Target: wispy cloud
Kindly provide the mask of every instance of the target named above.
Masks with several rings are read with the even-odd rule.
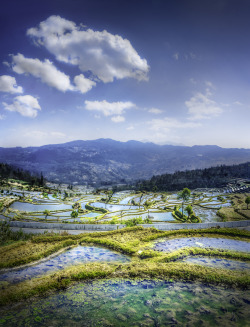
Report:
[[[11,76],[7,75],[4,75],[0,76],[0,91],[3,92],[14,94],[17,93],[23,93],[23,89],[21,86],[17,86],[17,83],[15,78]]]
[[[26,137],[31,137],[36,139],[41,140],[50,136],[52,136],[54,140],[55,139],[63,139],[67,136],[64,133],[56,131],[46,132],[48,131],[34,130],[30,130],[24,133],[25,138]]]
[[[177,52],[173,54],[173,58],[176,60],[180,59],[179,58],[179,53]]]
[[[243,103],[239,101],[236,101],[233,103],[234,105],[243,106]]]
[[[192,128],[199,127],[202,125],[199,123],[180,121],[174,118],[164,117],[166,118],[160,119],[153,119],[153,120],[148,122],[150,129],[159,132],[168,132],[172,129],[179,129]]]
[[[134,130],[135,128],[135,127],[131,125],[126,128],[128,130]]]
[[[12,104],[8,104],[4,102],[3,103],[4,109],[13,112],[17,112],[23,116],[31,118],[35,118],[37,116],[38,110],[42,110],[38,102],[37,98],[34,97],[30,95],[25,95],[23,96],[16,96]]]
[[[158,115],[156,114],[161,114],[163,111],[157,108],[152,108],[147,111],[150,113],[155,114]]]
[[[90,101],[86,100],[85,103],[85,109],[91,111],[97,111],[101,113],[105,116],[121,116],[124,112],[126,110],[135,107],[135,104],[131,102],[107,102],[106,100],[100,101]]]
[[[124,122],[125,121],[125,117],[124,117],[120,115],[116,115],[118,116],[114,116],[110,119],[114,122],[117,123]]]
[[[125,39],[118,35],[114,35],[106,31],[95,31],[91,29],[83,30],[82,26],[78,26],[73,22],[65,19],[59,16],[50,16],[48,19],[40,23],[38,27],[30,28],[26,34],[33,38],[39,45],[43,46],[55,56],[57,60],[63,62],[78,66],[82,72],[90,71],[104,83],[111,82],[115,79],[121,79],[129,77],[139,80],[146,80],[149,68],[146,60],[141,58],[131,44],[129,40]]]
[[[197,92],[194,96],[189,99],[191,100],[186,101],[185,104],[188,109],[188,113],[190,116],[189,120],[194,120],[209,119],[213,117],[216,117],[223,113],[223,110],[220,105],[215,102],[215,101],[211,99],[212,95],[212,94],[209,88],[207,88],[205,93]]]

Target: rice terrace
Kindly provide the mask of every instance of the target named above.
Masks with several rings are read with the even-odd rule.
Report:
[[[218,324],[236,326],[247,326],[249,319],[249,304],[250,232],[243,227],[239,228],[220,227],[221,224],[249,225],[246,195],[242,193],[229,193],[228,189],[183,190],[179,192],[156,192],[93,190],[77,186],[73,187],[48,183],[47,186],[31,186],[26,182],[10,179],[1,181],[1,230],[0,265],[1,295],[0,299],[1,325],[6,326],[63,326],[66,322],[75,326],[157,326],[189,324],[193,326]],[[238,187],[244,190],[247,184]],[[225,222],[228,214],[230,222]],[[39,224],[32,229],[32,224]],[[214,224],[212,228],[208,224]]]
[[[0,303],[0,327],[250,327],[250,127],[249,57],[250,0],[41,0],[2,0],[0,14]]]

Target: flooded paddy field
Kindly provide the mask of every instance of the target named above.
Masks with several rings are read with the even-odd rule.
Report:
[[[198,231],[176,231],[173,239],[173,231],[161,232],[154,229],[137,227],[87,235],[42,235],[34,236],[29,240],[10,244],[0,247],[0,265],[5,268],[0,269],[0,326],[7,326],[167,326],[247,326],[249,320],[250,286],[249,272],[250,252],[249,232],[236,230],[214,229],[210,238],[211,230],[203,230],[202,234],[208,233],[207,237],[195,236]],[[181,246],[188,244],[192,248],[206,248],[208,255],[197,256],[178,254],[180,247],[178,241],[182,240]],[[216,258],[212,256],[213,243],[218,250]],[[226,249],[231,255],[230,259],[223,257]],[[154,251],[158,245],[163,246],[161,251]],[[231,238],[222,237],[226,232]]]
[[[234,260],[217,258],[202,257],[196,256],[190,256],[180,261],[182,262],[192,264],[205,265],[203,266],[218,268],[234,270],[245,270],[250,272],[250,263],[248,262],[243,262],[238,260]]]
[[[5,326],[133,326],[248,326],[250,315],[249,307],[250,299],[250,292],[215,286],[210,286],[199,283],[181,282],[176,282],[163,280],[145,279],[138,280],[134,279],[109,279],[111,280],[96,281],[85,283],[80,283],[68,289],[35,301],[19,304],[0,311],[1,315],[0,323]]]
[[[3,189],[0,195],[0,203],[4,202],[0,212],[4,220],[5,219],[24,221],[31,220],[44,220],[48,222],[61,222],[65,220],[69,222],[88,223],[123,223],[127,220],[140,217],[148,222],[177,222],[172,213],[176,205],[181,211],[182,205],[182,200],[178,198],[177,193],[133,193],[133,191],[123,191],[108,195],[108,193],[87,193],[85,188],[83,192],[77,189],[79,193],[75,193],[68,191],[54,190],[50,193],[14,189],[10,190]],[[184,209],[188,204],[192,206],[194,214],[199,218],[201,222],[215,222],[222,221],[222,217],[217,214],[219,209],[232,206],[229,196],[224,194],[204,192],[193,192],[189,200],[185,202]]]
[[[102,262],[111,262],[111,261],[124,263],[130,261],[129,257],[125,255],[108,249],[95,246],[78,246],[67,250],[65,250],[61,253],[54,256],[48,259],[45,259],[38,263],[29,266],[16,269],[7,270],[2,273],[0,269],[0,286],[2,282],[7,282],[12,284],[16,283],[39,276],[47,274],[56,271],[64,269],[71,266],[86,263],[99,261]]]
[[[166,240],[160,241],[155,244],[154,249],[158,251],[164,251],[169,252],[178,250],[183,248],[198,247],[203,248],[218,249],[235,251],[244,252],[250,253],[250,242],[248,242],[237,240],[223,238],[199,237],[187,237],[183,238],[177,238]]]

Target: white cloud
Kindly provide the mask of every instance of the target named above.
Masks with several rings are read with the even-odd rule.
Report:
[[[63,92],[70,90],[74,90],[74,87],[71,85],[69,76],[60,71],[54,66],[52,62],[47,59],[43,62],[38,59],[26,58],[21,54],[17,54],[19,55],[12,56],[13,64],[12,68],[16,73],[21,74],[29,74],[35,77],[40,78],[42,82]]]
[[[39,140],[46,139],[51,136],[54,138],[52,139],[61,139],[66,137],[67,136],[63,133],[55,131],[50,132],[38,130],[30,130],[32,131],[28,131],[25,133],[24,134],[25,137],[31,137]]]
[[[64,19],[59,16],[51,16],[46,20],[41,22],[37,28],[30,28],[27,32],[38,44],[43,46],[55,56],[57,60],[74,65],[78,66],[82,72],[90,71],[104,82],[111,82],[115,79],[121,79],[129,77],[139,80],[147,80],[147,76],[149,68],[146,60],[141,58],[131,44],[129,40],[125,39],[118,35],[113,35],[105,30],[100,32],[91,29],[81,30],[82,26],[78,27],[74,22]]]
[[[90,111],[97,111],[101,112],[104,116],[109,116],[118,115],[118,116],[123,114],[124,110],[129,109],[136,106],[131,102],[112,102],[112,103],[105,101],[107,100],[99,101],[90,101],[86,100],[85,103],[85,109],[89,110]]]
[[[134,130],[136,128],[134,126],[130,126],[125,129],[129,130]]]
[[[218,116],[223,112],[223,110],[215,101],[211,100],[212,93],[211,93],[209,89],[206,89],[206,93],[204,94],[198,92],[189,100],[185,102],[185,106],[186,105],[188,109],[188,113],[190,114],[190,120],[194,120],[207,119]]]
[[[236,101],[233,103],[234,105],[243,106],[243,102],[242,104],[240,101]]]
[[[90,79],[85,78],[83,74],[79,74],[81,75],[75,76],[74,80],[75,86],[76,84],[76,89],[80,91],[81,93],[85,93],[89,91],[94,86],[96,86],[96,84],[95,82],[90,80]]]
[[[215,89],[215,87],[212,82],[208,81],[206,81],[205,84],[208,88],[212,88]]]
[[[152,108],[147,111],[154,114],[159,114],[163,112],[163,111],[157,108]]]
[[[123,116],[119,115],[115,116],[114,115],[111,119],[113,122],[118,123],[125,121],[125,118]]]
[[[150,125],[150,129],[162,133],[168,132],[172,129],[176,129],[178,128],[182,129],[187,128],[192,128],[199,127],[202,125],[198,123],[189,122],[185,122],[177,121],[179,120],[172,118],[166,117],[163,119],[153,119],[152,121],[148,122],[148,125]]]
[[[42,110],[38,102],[37,98],[34,97],[30,95],[26,95],[24,96],[19,96],[15,97],[13,102],[12,104],[8,104],[4,102],[3,103],[5,109],[9,111],[16,112],[20,113],[23,116],[29,117],[34,119],[37,115],[38,110]]]
[[[174,55],[173,53],[173,58],[176,60],[180,59],[179,58],[179,53],[177,51]]]
[[[198,56],[194,53],[190,52],[189,55],[191,59],[196,59],[197,57]]]
[[[5,119],[5,115],[0,114],[0,120],[4,120]]]
[[[17,93],[23,93],[23,90],[21,86],[17,86],[16,80],[14,77],[7,75],[4,75],[0,76],[0,90],[1,92],[12,93],[12,94]]]

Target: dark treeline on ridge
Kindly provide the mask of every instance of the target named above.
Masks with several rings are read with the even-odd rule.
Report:
[[[187,171],[178,171],[173,174],[166,174],[154,176],[149,180],[139,181],[136,186],[137,190],[154,191],[172,191],[179,190],[183,188],[187,187],[191,189],[200,188],[204,188],[223,187],[230,182],[231,182],[233,178],[250,178],[250,163],[248,162],[243,164],[227,166],[223,165],[204,169],[199,169]]]
[[[28,171],[25,171],[23,170],[7,164],[1,163],[0,164],[0,178],[3,179],[14,179],[24,181],[30,184],[31,185],[43,186],[45,182],[43,176],[41,172],[41,176],[33,175]]]

